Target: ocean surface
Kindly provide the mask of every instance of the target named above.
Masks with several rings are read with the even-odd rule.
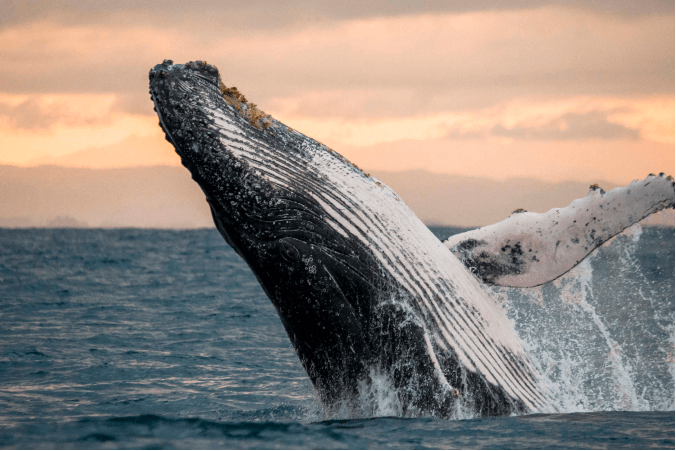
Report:
[[[492,289],[507,311],[556,404],[553,411],[517,417],[440,419],[430,418],[402,418],[385,408],[372,418],[326,418],[274,309],[251,272],[215,230],[81,229],[0,229],[0,448],[617,448],[674,448],[674,228],[636,226],[599,249],[585,262],[558,281],[528,290]],[[443,238],[460,230],[435,227],[432,232]]]

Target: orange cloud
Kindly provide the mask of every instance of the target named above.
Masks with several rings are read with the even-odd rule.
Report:
[[[93,95],[51,94],[31,96],[0,96],[0,104],[13,113],[29,102],[33,109],[31,118],[14,115],[7,117],[0,124],[0,162],[6,164],[26,165],[44,158],[56,158],[89,148],[99,148],[118,143],[132,136],[149,137],[163,136],[157,124],[157,119],[148,115],[136,115],[115,111],[116,99],[115,95]],[[4,113],[0,107],[0,116]],[[23,124],[16,121],[29,122]]]
[[[202,59],[218,64],[226,80],[244,89],[262,105],[272,96],[286,96],[314,89],[414,89],[426,98],[449,95],[463,99],[463,91],[471,94],[473,105],[490,103],[518,95],[563,95],[673,92],[674,46],[674,24],[672,15],[645,15],[634,17],[591,12],[583,9],[546,6],[537,9],[391,17],[351,20],[273,31],[228,33],[223,38],[217,33],[204,34],[199,28],[178,26],[156,27],[131,21],[72,26],[46,21],[0,30],[0,57],[13,63],[0,68],[5,91],[88,91],[143,92],[140,83],[150,67],[166,57],[178,61]]]
[[[559,100],[521,99],[492,106],[484,109],[459,112],[444,112],[406,117],[354,118],[330,117],[304,117],[282,112],[273,114],[293,127],[337,148],[344,146],[361,147],[404,140],[421,140],[441,138],[448,136],[474,138],[497,136],[529,139],[528,134],[515,132],[533,130],[538,139],[551,140],[568,139],[578,141],[589,139],[637,139],[640,135],[643,139],[664,143],[674,144],[674,98],[623,99],[619,98],[580,97]],[[498,128],[503,133],[495,133]]]
[[[482,177],[498,180],[521,177],[543,179],[551,182],[580,181],[591,183],[601,180],[606,180],[623,185],[634,179],[643,178],[649,173],[667,172],[673,174],[674,162],[674,145],[640,141],[601,140],[576,142],[572,145],[567,141],[525,141],[505,139],[461,139],[442,138],[427,140],[401,141],[364,147],[345,147],[338,149],[342,154],[363,168],[384,171],[401,171],[413,169],[424,169],[434,173]]]
[[[54,165],[81,168],[103,169],[111,168],[166,165],[171,166],[181,166],[180,158],[175,152],[173,147],[166,142],[163,136],[155,135],[144,137],[133,135],[122,141],[102,147],[88,148],[64,155],[58,156],[47,156],[39,157],[29,161],[29,165]]]
[[[372,17],[306,23],[301,26],[254,30],[235,25],[222,36],[209,27],[183,27],[178,15],[161,27],[127,14],[110,16],[98,22],[92,13],[84,21],[58,21],[53,17],[0,29],[0,58],[11,63],[0,66],[0,162],[27,165],[46,162],[94,167],[178,163],[169,145],[164,143],[147,92],[147,69],[167,57],[178,62],[203,58],[218,65],[227,84],[238,86],[250,99],[291,126],[347,154],[359,165],[375,169],[418,168],[470,175],[489,173],[492,178],[523,176],[558,179],[562,177],[622,180],[645,176],[644,172],[673,169],[674,119],[674,21],[671,12],[631,16],[563,6],[543,6],[538,8]]]

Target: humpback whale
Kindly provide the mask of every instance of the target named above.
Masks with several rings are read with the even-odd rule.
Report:
[[[528,287],[557,277],[614,234],[653,211],[674,205],[673,179],[655,175],[619,191],[595,192],[567,208],[540,215],[519,212],[498,225],[459,235],[442,244],[389,187],[326,146],[290,128],[259,110],[234,87],[225,87],[216,68],[200,60],[178,65],[168,59],[150,70],[150,93],[164,133],[205,195],[216,226],[227,243],[246,261],[277,311],[290,340],[326,411],[368,415],[363,403],[380,382],[392,387],[403,414],[448,418],[459,412],[490,416],[552,410],[554,406],[502,307],[490,296],[485,283]],[[629,213],[623,213],[624,203],[640,203]]]

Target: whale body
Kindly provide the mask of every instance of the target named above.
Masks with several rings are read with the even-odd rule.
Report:
[[[402,414],[450,417],[461,411],[486,416],[545,411],[554,407],[509,320],[478,277],[441,243],[389,187],[363,171],[331,149],[262,113],[234,88],[225,88],[215,67],[200,61],[179,65],[167,60],[150,70],[150,93],[163,130],[206,197],[216,226],[223,237],[248,264],[278,312],[283,325],[327,412],[363,413],[364,401],[382,380],[394,390]]]

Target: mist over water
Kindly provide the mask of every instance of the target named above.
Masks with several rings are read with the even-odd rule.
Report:
[[[503,303],[535,365],[540,369],[558,413],[503,418],[448,421],[430,418],[397,418],[397,400],[384,381],[368,394],[366,418],[326,418],[275,310],[246,265],[213,229],[192,230],[0,229],[0,447],[161,447],[178,448],[304,447],[327,448],[402,447],[541,447],[674,447],[674,228],[637,227],[612,241],[561,280],[528,290],[493,289],[499,302]],[[434,232],[446,237],[457,230],[434,228]]]

